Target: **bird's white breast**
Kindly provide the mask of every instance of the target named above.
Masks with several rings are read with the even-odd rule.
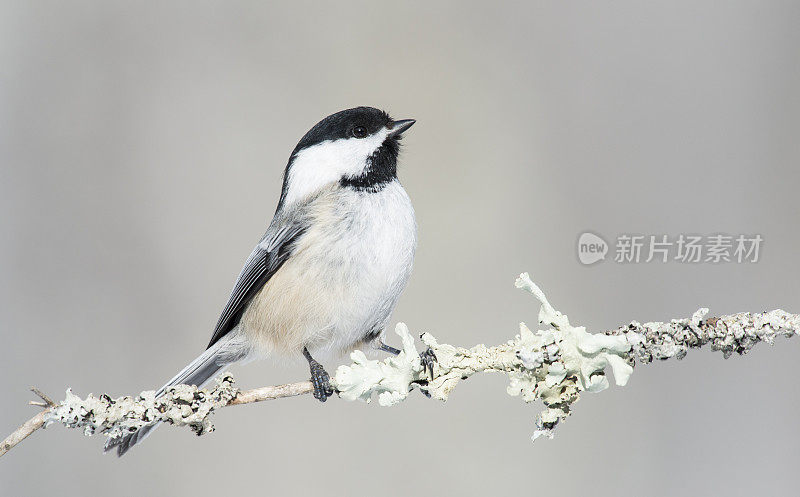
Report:
[[[393,181],[377,192],[361,191],[335,186],[324,192],[308,205],[312,219],[307,230],[299,240],[291,256],[268,282],[248,307],[242,319],[243,329],[257,347],[266,352],[275,350],[287,353],[297,353],[306,345],[312,353],[342,353],[360,345],[368,333],[385,327],[410,274],[416,245],[416,224],[410,199],[399,182]]]

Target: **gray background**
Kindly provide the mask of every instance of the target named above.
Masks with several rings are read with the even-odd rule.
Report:
[[[414,274],[393,318],[454,344],[499,343],[516,334],[518,321],[536,322],[535,300],[512,287],[515,276],[526,269],[570,319],[598,331],[636,320],[660,320],[689,315],[702,304],[717,314],[780,308],[800,312],[798,167],[800,122],[800,6],[795,2],[693,2],[562,2],[519,4],[402,2],[269,5],[258,2],[183,3],[142,8],[121,3],[3,2],[0,14],[0,275],[2,436],[34,413],[26,387],[36,385],[60,399],[65,390],[123,395],[158,386],[203,349],[241,264],[269,221],[278,197],[281,171],[294,144],[319,118],[343,108],[370,104],[419,121],[405,140],[401,176],[417,210],[421,238]],[[553,441],[529,442],[537,407],[506,396],[504,377],[483,375],[461,385],[446,405],[416,396],[391,410],[333,399],[323,406],[306,397],[222,410],[215,416],[216,432],[200,439],[180,429],[162,429],[122,460],[100,454],[102,440],[57,427],[37,433],[0,460],[0,494],[5,495],[197,495],[496,495],[514,492],[532,495],[796,495],[800,396],[795,382],[800,342],[783,340],[742,359],[695,351],[685,360],[638,368],[628,387],[585,396]],[[760,233],[765,241],[758,264],[578,264],[574,242],[585,229],[601,234]],[[252,387],[305,379],[305,365],[265,363],[234,368],[241,385]]]

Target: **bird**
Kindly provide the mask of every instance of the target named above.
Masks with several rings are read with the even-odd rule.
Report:
[[[383,332],[411,273],[417,242],[417,224],[411,199],[398,179],[397,167],[401,136],[417,121],[413,119],[394,119],[384,110],[366,106],[343,110],[323,118],[302,137],[293,150],[284,171],[281,192],[276,211],[266,231],[247,258],[214,329],[206,350],[156,392],[156,399],[176,384],[205,385],[224,367],[277,355],[303,357],[308,361],[314,397],[323,403],[334,393],[329,375],[317,358],[340,355],[359,348],[370,347],[396,355],[401,351],[384,343]],[[120,457],[150,434],[158,423],[107,440],[103,452],[115,450]]]

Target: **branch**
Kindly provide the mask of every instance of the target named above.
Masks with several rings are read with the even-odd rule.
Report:
[[[162,421],[178,426],[189,426],[198,436],[214,430],[208,417],[217,407],[246,404],[307,394],[313,391],[312,383],[307,381],[275,386],[262,387],[241,392],[234,387],[234,380],[230,373],[225,373],[216,380],[216,386],[210,391],[187,385],[179,385],[169,389],[163,396],[156,400],[153,391],[142,392],[138,397],[122,397],[114,399],[106,395],[95,396],[90,394],[85,400],[75,396],[69,388],[66,393],[66,399],[58,404],[51,403],[7,437],[0,445],[0,457],[35,431],[53,422],[58,422],[70,428],[83,428],[85,436],[100,432],[110,437],[125,432],[130,432],[157,421]],[[32,388],[39,396],[47,398],[36,389]]]
[[[477,373],[500,372],[509,375],[508,393],[529,402],[541,400],[545,408],[538,416],[533,441],[542,436],[552,438],[556,426],[570,415],[582,392],[599,392],[609,387],[606,370],[610,369],[617,385],[625,386],[637,361],[646,365],[656,359],[683,358],[690,349],[709,345],[728,359],[733,353],[744,354],[761,341],[771,345],[778,334],[789,337],[800,333],[800,316],[779,310],[754,314],[744,313],[705,319],[708,309],[701,308],[690,318],[641,324],[637,322],[600,334],[589,334],[584,327],[571,326],[567,316],[554,309],[541,291],[524,272],[516,281],[516,286],[533,294],[540,302],[539,329],[534,332],[521,322],[520,333],[512,340],[490,348],[482,344],[467,349],[439,343],[427,332],[420,339],[436,356],[432,377],[423,365],[413,339],[404,323],[395,328],[403,343],[401,353],[381,361],[369,360],[361,350],[351,353],[352,364],[338,367],[332,382],[341,399],[369,401],[376,396],[380,405],[389,406],[404,400],[415,387],[432,397],[444,401],[459,382]],[[76,397],[69,389],[63,402],[54,405],[42,392],[37,392],[45,401],[45,409],[23,425],[0,444],[0,457],[37,429],[56,422],[72,428],[82,428],[86,435],[101,433],[112,438],[158,421],[191,428],[198,436],[214,430],[209,417],[217,408],[311,393],[313,387],[309,381],[244,391],[238,390],[230,373],[224,373],[210,390],[183,385],[173,387],[157,400],[153,391],[142,392],[139,396],[113,399],[107,395]]]

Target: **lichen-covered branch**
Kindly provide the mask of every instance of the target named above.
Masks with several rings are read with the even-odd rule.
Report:
[[[549,303],[543,293],[524,272],[516,281],[516,286],[533,294],[540,302],[539,325],[534,332],[521,322],[519,334],[504,344],[488,347],[481,344],[468,349],[440,343],[427,332],[420,339],[436,357],[432,375],[424,368],[413,338],[404,324],[398,324],[395,330],[402,340],[402,351],[397,355],[380,361],[368,359],[361,350],[351,353],[352,364],[338,367],[332,381],[341,399],[368,401],[376,396],[380,405],[389,406],[403,401],[415,387],[436,399],[445,401],[460,381],[478,373],[499,372],[509,375],[508,394],[522,397],[525,402],[542,401],[545,409],[538,415],[533,439],[543,436],[551,438],[557,425],[571,414],[573,405],[583,392],[599,392],[609,387],[607,371],[611,371],[616,384],[622,386],[626,384],[637,361],[646,364],[656,359],[683,358],[690,349],[710,344],[712,350],[720,350],[727,359],[732,353],[744,354],[760,341],[772,344],[777,335],[789,337],[800,333],[800,316],[779,310],[754,314],[746,313],[707,318],[708,309],[701,308],[690,318],[673,320],[668,323],[633,323],[615,330],[594,334],[575,326]],[[0,456],[38,429],[52,423],[81,429],[88,435],[99,433],[112,437],[157,422],[190,427],[198,436],[213,430],[208,417],[220,407],[305,394],[313,391],[310,381],[239,392],[230,373],[224,373],[212,389],[199,389],[193,386],[177,385],[157,400],[151,390],[138,396],[113,399],[106,395],[77,397],[68,390],[65,400],[54,405],[44,396],[43,410],[13,433],[0,446]]]
[[[791,314],[779,309],[768,312],[756,313],[740,313],[726,316],[706,318],[709,310],[701,307],[690,319],[675,319],[668,323],[656,322],[641,323],[634,321],[628,325],[606,333],[607,335],[624,336],[632,348],[631,355],[640,362],[649,363],[655,359],[664,360],[671,358],[682,359],[690,348],[697,348],[710,344],[712,351],[721,351],[726,359],[734,353],[743,355],[761,341],[772,345],[777,336],[790,337],[797,334],[800,329],[800,315]]]
[[[689,349],[709,344],[728,358],[733,352],[744,354],[760,341],[772,344],[777,335],[789,337],[800,333],[800,316],[779,310],[754,314],[744,313],[705,319],[708,309],[699,309],[691,318],[641,324],[635,321],[616,330],[595,334],[570,324],[567,316],[554,309],[540,290],[525,272],[516,280],[516,286],[533,294],[541,304],[538,319],[540,327],[534,332],[521,322],[519,334],[512,340],[490,348],[481,344],[468,349],[438,343],[431,334],[421,335],[422,342],[433,350],[437,358],[433,378],[428,378],[418,361],[418,352],[405,326],[400,324],[395,331],[403,338],[404,350],[398,357],[381,362],[367,360],[359,351],[353,354],[354,365],[338,367],[335,379],[342,398],[368,400],[376,392],[380,405],[391,405],[404,399],[415,385],[436,399],[445,400],[459,382],[477,373],[500,372],[509,375],[508,393],[529,402],[541,400],[545,407],[537,419],[533,439],[543,436],[551,438],[557,425],[569,415],[581,392],[599,392],[609,387],[606,371],[610,369],[617,385],[624,386],[630,378],[635,362],[648,363],[655,359],[683,358]]]
[[[217,378],[213,389],[200,389],[192,385],[178,385],[169,389],[162,397],[156,399],[153,391],[146,391],[135,397],[126,396],[113,399],[107,395],[96,396],[91,394],[84,399],[74,395],[68,388],[65,400],[57,404],[51,402],[46,404],[31,403],[45,408],[17,429],[0,444],[0,457],[35,431],[52,423],[58,423],[71,428],[81,428],[86,436],[101,433],[110,437],[126,432],[131,432],[155,422],[164,422],[178,426],[189,426],[198,436],[214,430],[209,417],[215,409],[223,406],[245,404],[301,395],[313,392],[313,387],[310,381],[274,386],[263,387],[251,390],[242,391],[235,388],[233,377],[229,372]]]

